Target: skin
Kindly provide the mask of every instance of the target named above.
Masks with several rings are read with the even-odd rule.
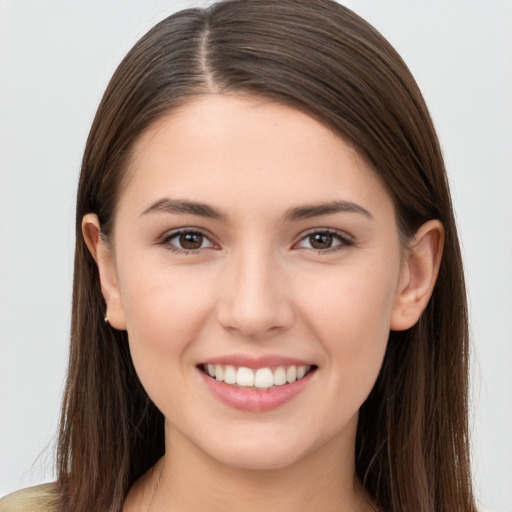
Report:
[[[83,218],[85,240],[97,262],[111,327],[128,331],[131,354],[141,382],[166,419],[166,452],[171,454],[138,481],[129,494],[123,510],[184,511],[210,510],[351,511],[372,509],[355,481],[354,450],[358,411],[373,386],[381,366],[390,329],[406,329],[415,324],[429,300],[438,270],[443,241],[443,227],[437,220],[426,223],[404,247],[397,230],[393,201],[380,179],[341,138],[305,114],[279,104],[242,95],[200,95],[154,124],[136,141],[127,185],[122,192],[110,242],[100,239],[97,217],[91,213]],[[196,366],[210,358],[233,353],[257,356],[270,353],[305,360],[318,366],[303,392],[275,410],[258,413],[237,410],[219,401],[207,389]],[[201,202],[221,212],[223,218],[147,209],[163,198]],[[367,211],[340,211],[303,218],[285,219],[290,209],[342,200]],[[201,248],[183,252],[176,231],[184,228],[204,235],[195,235]],[[320,248],[312,232],[326,242]]]

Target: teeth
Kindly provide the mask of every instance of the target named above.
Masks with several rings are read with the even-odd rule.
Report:
[[[286,379],[288,383],[291,383],[297,380],[297,368],[294,366],[290,366],[286,372]]]
[[[251,368],[241,367],[237,369],[236,380],[237,385],[241,386],[250,387],[254,386],[255,373]]]
[[[256,371],[255,376],[255,381],[254,386],[258,388],[268,388],[274,385],[274,377],[272,372],[270,368],[261,368]]]
[[[282,385],[286,383],[286,372],[284,368],[282,367],[278,367],[274,372],[274,385],[278,386]]]
[[[225,367],[224,376],[224,381],[228,384],[235,384],[237,381],[237,373],[234,367],[229,365]]]
[[[276,386],[280,386],[288,383],[292,383],[304,377],[312,367],[308,365],[292,366],[286,367],[282,366],[272,369],[268,367],[262,368],[255,370],[245,367],[235,367],[231,365],[216,365],[208,364],[203,366],[204,371],[213,378],[219,381],[223,381],[227,384],[259,389],[267,389]]]
[[[224,369],[222,365],[215,365],[215,378],[219,381],[223,381],[224,379]]]

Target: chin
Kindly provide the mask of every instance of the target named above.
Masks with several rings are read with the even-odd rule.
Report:
[[[209,457],[226,466],[247,471],[261,471],[280,470],[291,467],[320,449],[325,442],[311,443],[311,439],[306,436],[291,436],[289,432],[281,434],[267,432],[263,435],[257,435],[256,433],[244,432],[243,437],[242,435],[223,438],[219,443],[200,447]]]
[[[275,450],[269,447],[252,446],[251,448],[246,450],[239,448],[233,450],[223,451],[223,453],[211,454],[217,461],[225,465],[239,470],[254,471],[270,471],[281,470],[292,466],[300,460],[304,455],[301,450],[293,449],[285,449]]]

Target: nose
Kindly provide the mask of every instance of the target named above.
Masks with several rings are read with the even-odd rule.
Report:
[[[287,293],[286,279],[276,256],[248,250],[226,266],[220,285],[220,299],[217,305],[217,317],[220,324],[226,329],[251,339],[265,339],[287,328],[293,323],[294,315],[291,299]]]

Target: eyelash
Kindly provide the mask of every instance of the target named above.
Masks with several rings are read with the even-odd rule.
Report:
[[[183,229],[169,233],[158,244],[163,246],[169,251],[184,255],[193,254],[197,254],[206,249],[215,248],[219,247],[215,243],[211,241],[210,237],[200,230],[196,229]],[[314,229],[302,235],[299,241],[294,244],[292,248],[296,248],[303,242],[315,235],[327,235],[331,236],[339,242],[334,246],[323,249],[319,249],[312,247],[303,247],[315,251],[321,255],[338,251],[350,246],[354,245],[354,241],[344,233],[336,230],[326,228],[324,229]],[[195,249],[188,249],[177,247],[171,241],[184,235],[200,235],[203,239],[208,241],[210,245],[207,247],[202,247]]]
[[[294,247],[298,246],[301,242],[305,241],[315,235],[328,235],[333,237],[333,239],[337,239],[339,243],[331,247],[324,249],[319,249],[312,247],[306,249],[315,250],[317,253],[321,255],[338,251],[350,246],[354,245],[354,241],[346,234],[337,230],[327,228],[321,229],[316,228],[310,231],[303,235],[299,241],[294,246]]]
[[[165,236],[163,238],[159,244],[165,247],[169,251],[185,255],[190,254],[196,254],[203,251],[204,249],[208,249],[217,245],[211,241],[210,237],[200,230],[196,229],[182,229],[177,231],[172,232]],[[201,247],[197,249],[187,249],[178,247],[174,245],[171,241],[178,238],[184,235],[198,235],[202,236],[204,240],[208,241],[211,245],[208,247]]]

